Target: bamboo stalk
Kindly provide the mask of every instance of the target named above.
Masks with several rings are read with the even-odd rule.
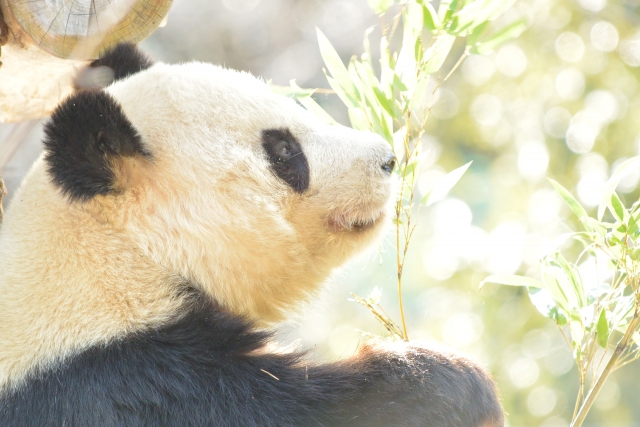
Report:
[[[571,427],[581,427],[589,411],[602,387],[609,376],[613,372],[620,357],[627,348],[629,342],[640,322],[640,313],[636,313],[633,319],[630,323],[623,337],[618,344],[613,354],[609,360],[606,366],[589,392],[577,415],[571,425]]]

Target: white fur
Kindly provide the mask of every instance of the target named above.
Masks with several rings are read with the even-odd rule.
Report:
[[[136,128],[154,159],[134,158],[115,162],[118,192],[83,203],[67,201],[50,182],[42,159],[36,163],[13,200],[0,233],[0,387],[19,382],[29,370],[43,367],[96,343],[105,343],[130,331],[160,324],[180,310],[179,288],[186,279],[201,287],[229,309],[265,322],[281,320],[286,311],[313,293],[333,269],[376,239],[386,218],[391,193],[389,176],[380,168],[389,155],[389,145],[376,135],[324,124],[289,99],[270,92],[268,86],[248,74],[200,63],[177,65],[159,64],[107,88]],[[310,186],[304,194],[298,194],[272,173],[261,143],[261,130],[287,127],[301,144],[310,166]],[[353,222],[370,222],[372,226],[364,230],[351,230]]]

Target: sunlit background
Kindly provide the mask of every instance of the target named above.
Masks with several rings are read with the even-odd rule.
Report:
[[[640,57],[640,0],[520,0],[504,19],[526,18],[529,28],[521,37],[488,56],[471,56],[438,92],[423,145],[430,150],[417,184],[422,195],[445,173],[473,159],[472,167],[445,200],[417,212],[419,223],[406,266],[404,296],[410,338],[438,340],[483,362],[491,371],[498,384],[511,427],[567,427],[573,408],[578,380],[569,348],[555,326],[537,313],[523,290],[488,285],[479,291],[479,284],[488,274],[517,273],[538,276],[538,259],[554,247],[556,238],[574,226],[574,218],[545,178],[551,177],[573,191],[585,206],[593,208],[612,169],[624,159],[640,154],[640,92],[638,88]],[[315,26],[325,33],[346,61],[354,54],[361,54],[363,31],[379,22],[364,0],[178,0],[174,5],[167,24],[141,45],[157,59],[170,62],[202,60],[250,71],[283,86],[294,78],[301,87],[327,87],[316,39]],[[282,340],[300,339],[320,361],[349,356],[365,339],[358,330],[381,334],[385,332],[366,309],[348,300],[350,291],[365,297],[376,285],[383,288],[382,305],[397,320],[395,249],[391,233],[381,247],[358,259],[332,279],[329,289],[304,309],[297,320],[286,325]],[[640,361],[616,372],[602,391],[585,425],[609,427],[640,426]],[[19,136],[23,142],[1,174],[12,192],[41,149],[41,121],[13,125],[0,125],[0,141]],[[628,205],[638,199],[639,170],[627,176],[618,189]],[[317,100],[345,125],[346,113],[337,97],[323,94]],[[586,280],[593,274],[588,264],[581,268]],[[453,47],[461,54],[463,45]]]

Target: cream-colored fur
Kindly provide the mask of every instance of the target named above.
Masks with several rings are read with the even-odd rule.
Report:
[[[0,238],[0,387],[18,383],[26,373],[52,364],[93,344],[106,343],[130,331],[160,325],[180,311],[179,289],[186,280],[201,288],[232,311],[266,322],[281,320],[286,311],[313,293],[332,270],[380,235],[390,196],[390,178],[380,169],[389,154],[388,144],[373,134],[323,124],[291,100],[272,93],[264,83],[247,74],[199,63],[179,65],[158,64],[106,89],[119,102],[154,159],[128,158],[115,161],[117,192],[85,202],[69,202],[50,182],[43,159],[36,163],[7,210]],[[272,173],[261,144],[261,131],[287,127],[301,144],[310,166],[310,186],[304,194],[297,194]],[[350,229],[354,221],[374,224],[364,230]]]

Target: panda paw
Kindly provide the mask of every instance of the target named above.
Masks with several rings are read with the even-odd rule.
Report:
[[[487,372],[477,364],[466,358],[433,345],[420,342],[378,342],[362,348],[356,359],[369,366],[362,371],[374,376],[383,375],[373,381],[377,387],[382,383],[387,385],[388,402],[394,402],[378,408],[378,422],[383,418],[387,418],[388,425],[443,427],[504,427],[504,417],[495,385]]]

